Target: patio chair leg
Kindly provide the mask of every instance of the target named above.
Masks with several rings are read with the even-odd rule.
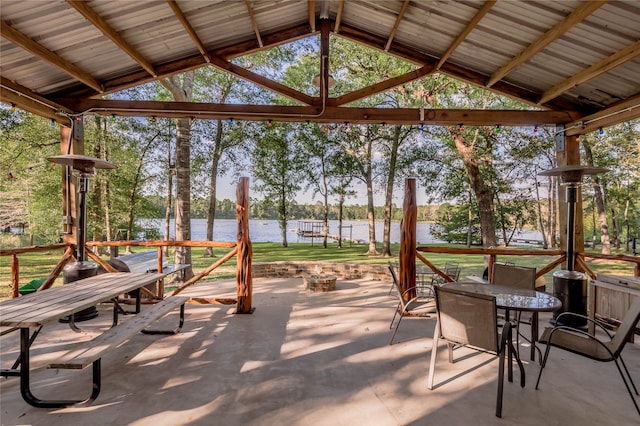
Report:
[[[619,356],[620,362],[621,362],[632,386],[634,391],[635,391],[636,395],[639,395],[638,391],[634,382],[630,374],[622,357],[622,355]]]
[[[545,368],[551,345],[547,344],[547,347],[545,351],[544,357],[542,358],[541,365],[540,369],[535,388],[537,390],[538,388],[542,373],[543,369]]]
[[[626,388],[630,396],[639,415],[640,415],[640,408],[638,405],[629,385],[619,364],[616,358],[614,361],[622,378]],[[626,367],[625,365],[625,369],[626,371]],[[634,388],[635,390],[635,386],[634,384]],[[631,380],[630,376],[629,379]],[[627,373],[628,375],[628,370]]]
[[[389,345],[392,345],[393,340],[396,334],[402,319],[404,315],[404,312],[401,312],[397,323],[393,332],[390,340]],[[394,314],[394,318],[395,320],[395,316]],[[397,314],[397,311],[396,312]],[[392,323],[393,325],[393,322]]]
[[[429,372],[428,377],[428,389],[431,390],[433,389],[433,385],[436,359],[438,343],[439,339],[437,335],[438,327],[436,324],[436,326],[433,339],[431,356]]]
[[[502,407],[503,397],[504,379],[505,357],[506,356],[505,351],[505,347],[503,347],[499,355],[499,363],[498,382],[498,386],[496,406],[496,416],[501,418]]]

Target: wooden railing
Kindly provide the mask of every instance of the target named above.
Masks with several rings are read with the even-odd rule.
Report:
[[[157,240],[155,241],[114,241],[110,242],[90,241],[86,243],[87,248],[86,255],[109,272],[119,272],[89,248],[94,247],[116,247],[120,246],[141,247],[157,247],[158,255],[158,272],[162,272],[163,266],[163,247],[205,247],[234,249],[197,274],[184,283],[168,295],[175,295],[202,279],[229,260],[237,254],[237,243],[231,242],[191,241],[167,241]],[[18,255],[28,253],[65,249],[64,253],[52,271],[37,291],[44,290],[50,288],[63,270],[66,264],[75,260],[75,244],[58,244],[45,246],[35,246],[5,250],[0,250],[0,256],[12,256],[11,267],[11,298],[19,297],[19,287],[20,265]],[[162,280],[157,295],[148,295],[163,298]]]
[[[422,255],[419,253],[433,253],[463,255],[465,254],[489,256],[488,268],[490,281],[493,267],[499,255],[516,256],[559,256],[543,267],[537,270],[535,278],[539,278],[552,270],[559,265],[566,261],[566,253],[562,250],[534,249],[496,248],[464,248],[432,247],[420,246],[416,248],[416,257],[436,273],[448,282],[453,280]]]
[[[60,249],[65,249],[65,252],[45,281],[40,288],[45,289],[51,287],[67,263],[74,258],[75,246],[67,243],[44,246],[35,246],[13,249],[4,249],[0,250],[0,256],[11,256],[11,297],[15,298],[19,296],[19,254],[30,253]]]
[[[230,252],[190,279],[175,290],[170,295],[177,294],[206,276],[233,257],[237,257],[236,275],[237,295],[237,314],[246,314],[252,312],[252,248],[249,233],[249,222],[248,218],[249,204],[249,178],[241,176],[236,189],[236,209],[238,226],[237,231],[237,242],[190,241],[119,241],[103,242],[93,241],[87,242],[84,246],[141,246],[158,248],[158,271],[162,271],[163,260],[162,248],[167,246],[180,247],[210,247],[233,248]],[[66,243],[48,246],[36,246],[7,250],[0,250],[0,256],[12,256],[11,272],[12,276],[12,297],[19,297],[19,267],[18,254],[64,248],[67,248],[61,259],[38,291],[50,288],[66,264],[73,259],[76,247],[72,244]],[[87,255],[109,272],[117,272],[114,268],[90,250],[86,250]]]

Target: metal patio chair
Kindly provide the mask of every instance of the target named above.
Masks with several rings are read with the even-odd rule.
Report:
[[[638,395],[638,391],[624,362],[621,353],[626,343],[630,338],[640,318],[640,298],[637,298],[626,314],[614,336],[598,322],[586,316],[570,312],[564,312],[557,317],[558,324],[564,316],[576,316],[592,323],[605,332],[609,340],[604,340],[591,335],[587,332],[564,325],[546,327],[539,341],[547,344],[536,384],[537,389],[552,346],[601,362],[615,362],[617,368],[638,413],[640,416],[640,408],[631,389]]]
[[[411,287],[403,292],[400,288],[399,282],[394,268],[390,265],[389,267],[398,299],[398,305],[397,305],[392,319],[389,328],[394,330],[393,331],[389,344],[391,345],[401,322],[404,316],[407,315],[417,316],[425,318],[430,318],[429,312],[425,311],[426,308],[430,307],[429,301],[424,300],[420,300],[418,295],[405,301],[405,296],[413,290],[417,290],[416,287]],[[395,318],[399,315],[399,317],[397,322],[394,327]]]
[[[536,269],[530,267],[516,266],[512,264],[506,264],[497,263],[493,265],[493,271],[491,284],[495,284],[530,290],[535,290]],[[516,320],[516,349],[519,350],[518,340],[520,335],[531,344],[531,350],[530,359],[535,362],[536,342],[538,335],[538,312],[526,313],[523,318],[522,312],[518,312]],[[519,325],[522,323],[529,325],[531,329],[531,336],[528,338],[520,333]]]
[[[493,353],[499,358],[497,398],[496,403],[496,416],[501,417],[502,412],[505,360],[507,352],[515,353],[512,342],[512,326],[510,322],[505,322],[499,334],[497,319],[496,300],[494,296],[472,293],[450,288],[434,286],[436,302],[437,322],[434,333],[428,381],[428,389],[433,389],[437,348],[439,340],[445,340],[448,346],[449,356],[449,362],[453,364],[453,352],[454,346],[467,346],[480,351]],[[525,380],[524,369],[516,353],[516,358],[520,371],[520,384],[524,388]],[[512,369],[511,362],[508,367]]]

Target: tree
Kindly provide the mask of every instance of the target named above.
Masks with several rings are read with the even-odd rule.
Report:
[[[294,148],[289,137],[291,128],[288,124],[280,123],[270,123],[263,125],[263,134],[258,136],[252,157],[252,172],[258,181],[257,190],[272,200],[277,205],[279,226],[281,230],[283,247],[288,247],[286,232],[290,206],[294,200],[295,192],[301,188],[300,183],[302,175],[302,164],[299,151]]]
[[[59,154],[59,127],[50,125],[48,120],[20,110],[11,111],[8,107],[1,107],[0,112],[0,194],[0,225],[3,229],[24,227],[29,236],[29,244],[43,244],[58,243],[60,235],[62,212],[60,185],[60,168],[47,161],[46,157]]]
[[[191,240],[191,217],[190,213],[191,193],[190,170],[191,155],[190,136],[190,120],[186,118],[178,118],[176,122],[176,184],[177,188],[176,207],[176,241]],[[191,100],[194,77],[194,70],[180,75],[168,77],[159,81],[172,95],[175,101],[187,102]],[[175,264],[191,264],[191,247],[177,247],[175,253]],[[190,265],[184,272],[184,279],[188,280],[194,275]]]

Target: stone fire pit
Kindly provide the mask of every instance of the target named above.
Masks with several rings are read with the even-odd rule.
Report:
[[[305,285],[306,289],[315,292],[326,292],[335,290],[336,276],[327,275],[311,274],[313,275],[308,275],[303,278]]]

